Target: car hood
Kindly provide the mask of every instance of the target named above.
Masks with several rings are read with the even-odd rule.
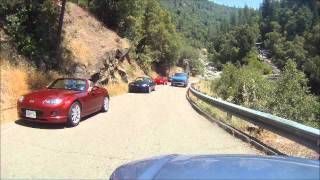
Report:
[[[273,180],[274,179],[319,179],[320,161],[298,158],[294,158],[279,156],[257,156],[235,155],[213,155],[195,156],[173,155],[167,155],[130,163],[120,167],[111,175],[110,179],[172,179],[209,179],[213,180],[220,179],[235,179],[239,180],[256,179],[256,180],[263,179]]]
[[[41,89],[43,90],[38,90],[30,93],[26,95],[25,96],[26,99],[30,99],[43,100],[51,98],[63,98],[67,96],[74,95],[82,92],[78,91],[69,90],[57,89]]]
[[[178,80],[183,81],[187,80],[187,77],[185,76],[174,76],[173,75],[172,80]]]

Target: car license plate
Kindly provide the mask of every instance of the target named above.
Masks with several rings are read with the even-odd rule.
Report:
[[[26,110],[26,117],[31,118],[36,118],[36,111]]]

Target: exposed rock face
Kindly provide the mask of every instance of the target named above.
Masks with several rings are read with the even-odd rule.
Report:
[[[103,84],[106,84],[111,81],[116,81],[121,79],[127,82],[127,74],[124,69],[119,68],[119,62],[126,60],[130,63],[129,52],[130,46],[129,41],[118,36],[117,34],[106,27],[100,22],[93,17],[90,13],[73,3],[67,3],[67,12],[64,21],[64,47],[70,51],[72,58],[72,62],[68,62],[70,67],[68,69],[69,73],[76,77],[87,78],[91,78],[96,82]],[[118,74],[121,78],[116,78]]]
[[[102,84],[108,84],[108,82],[113,81],[117,81],[116,76],[115,74],[118,73],[121,77],[123,81],[128,82],[128,76],[125,70],[118,66],[120,62],[127,60],[130,64],[129,51],[128,49],[116,49],[118,50],[113,50],[106,52],[104,56],[99,60],[97,60],[95,64],[91,64],[87,65],[79,63],[75,63],[69,68],[69,72],[75,77],[82,78],[88,78],[92,79],[92,81]]]
[[[113,50],[105,53],[105,56],[93,66],[89,67],[89,72],[93,81],[96,82],[103,84],[106,84],[111,81],[116,81],[116,77],[115,73],[118,73],[125,82],[128,82],[128,76],[125,70],[119,67],[118,64],[122,61],[126,60],[130,61],[129,54],[129,50],[127,49],[120,49],[122,50],[116,49],[118,50]]]

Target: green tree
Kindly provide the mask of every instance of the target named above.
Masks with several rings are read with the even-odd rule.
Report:
[[[255,67],[250,66],[246,66],[239,68],[229,63],[224,66],[222,76],[218,81],[216,87],[215,85],[215,90],[219,96],[228,101],[248,107],[260,110],[267,111],[266,107],[269,100],[273,85],[264,78],[259,70]]]
[[[53,1],[49,0],[16,0],[10,1],[4,0],[0,0],[0,17],[4,26],[5,31],[14,39],[17,44],[19,50],[24,54],[36,62],[41,61],[45,59],[50,66],[58,66],[58,61],[49,57],[54,57],[56,49],[57,40],[57,31],[58,21],[57,21],[60,9]],[[43,58],[48,57],[50,58]]]
[[[319,108],[319,103],[315,97],[309,93],[309,89],[307,85],[307,79],[302,71],[298,71],[296,63],[292,60],[288,60],[285,67],[284,66],[284,71],[280,75],[280,77],[276,84],[276,87],[272,97],[274,97],[269,104],[269,108],[272,113],[283,117],[299,121],[300,122],[315,125],[314,121],[317,117]]]

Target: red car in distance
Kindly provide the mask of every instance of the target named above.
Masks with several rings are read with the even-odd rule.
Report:
[[[44,89],[32,92],[22,96],[18,99],[17,106],[18,114],[21,119],[37,122],[50,123],[66,123],[70,126],[77,126],[79,123],[82,117],[101,111],[106,112],[109,108],[109,96],[108,91],[104,88],[96,86],[88,79],[71,78],[62,78],[54,81]]]
[[[167,77],[163,77],[159,76],[159,77],[154,78],[154,82],[158,85],[167,85],[168,81]]]

